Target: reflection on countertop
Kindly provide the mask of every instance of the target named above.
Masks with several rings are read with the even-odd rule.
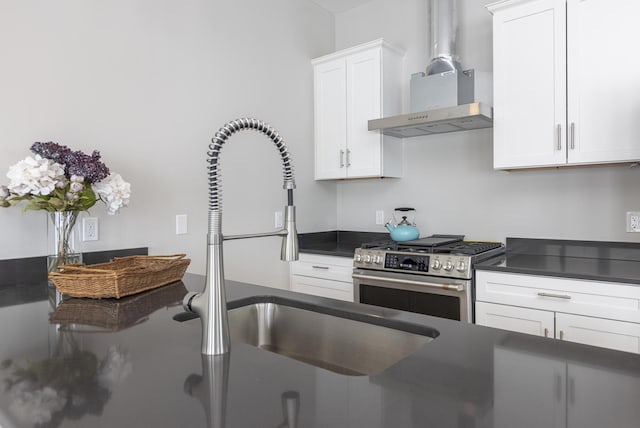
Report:
[[[487,328],[454,321],[227,281],[227,293],[230,309],[272,296],[321,307],[329,313],[374,317],[384,325],[421,325],[439,331],[439,336],[381,372],[365,376],[347,376],[235,341],[226,361],[204,359],[200,353],[200,320],[177,322],[172,317],[182,312],[177,294],[172,298],[151,293],[138,294],[135,304],[113,305],[114,313],[127,313],[127,322],[99,327],[81,317],[76,324],[49,322],[50,313],[55,313],[55,298],[0,307],[0,353],[2,385],[13,385],[0,396],[0,426],[15,427],[37,426],[274,427],[290,426],[309,427],[488,427],[551,426],[587,428],[609,426],[620,428],[637,427],[640,390],[640,359],[638,355]],[[187,274],[175,289],[199,290],[205,281],[202,276]],[[30,376],[38,367],[49,367],[51,373],[77,373],[60,384],[53,376]],[[560,415],[551,421],[548,415]]]

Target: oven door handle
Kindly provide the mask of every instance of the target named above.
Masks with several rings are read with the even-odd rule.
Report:
[[[355,279],[366,280],[384,281],[392,283],[407,284],[430,287],[433,288],[439,288],[448,290],[452,290],[461,292],[465,290],[465,286],[461,284],[454,285],[448,284],[438,284],[426,282],[392,278],[381,277],[368,275],[363,275],[354,273],[351,277]]]

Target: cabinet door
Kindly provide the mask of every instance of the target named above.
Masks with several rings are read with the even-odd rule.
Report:
[[[494,428],[503,428],[536,427],[555,428],[566,428],[566,363],[560,361],[500,347],[496,347],[494,354]]]
[[[315,124],[315,179],[323,179],[346,178],[346,63],[344,59],[336,59],[336,60],[320,64],[314,67],[314,94],[315,110],[314,114]]]
[[[567,428],[601,427],[636,428],[640,425],[640,406],[638,406],[638,397],[640,397],[640,378],[637,373],[631,373],[602,367],[581,365],[570,362],[567,366]]]
[[[566,164],[566,20],[564,0],[538,0],[494,12],[494,167],[498,169],[559,165]]]
[[[476,302],[476,324],[540,336],[554,338],[554,314],[553,312],[481,302]]]
[[[556,313],[556,337],[560,339],[585,344],[629,352],[640,353],[640,324],[574,315],[560,313]]]
[[[348,57],[346,62],[347,72],[347,151],[348,155],[347,166],[347,176],[351,178],[375,176],[381,176],[381,135],[379,131],[368,131],[368,120],[381,117],[381,51],[378,47]]]
[[[636,0],[567,0],[568,24],[567,28],[568,48],[568,120],[570,129],[568,157],[569,163],[618,162],[640,160],[640,122],[639,118],[640,98],[640,81],[638,74],[640,59],[634,48],[640,37],[640,26],[637,21],[640,16],[640,2]]]

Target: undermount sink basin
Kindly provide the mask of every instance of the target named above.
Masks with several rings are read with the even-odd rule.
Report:
[[[344,375],[358,376],[376,374],[411,354],[438,336],[438,332],[430,328],[411,325],[413,330],[417,330],[421,334],[369,323],[369,321],[380,322],[376,317],[356,314],[363,321],[351,319],[355,315],[350,313],[349,318],[341,317],[339,311],[334,315],[321,312],[323,308],[319,307],[314,310],[307,307],[301,308],[292,306],[284,299],[279,302],[258,302],[232,309],[228,312],[230,332],[232,342],[240,342],[294,359]]]

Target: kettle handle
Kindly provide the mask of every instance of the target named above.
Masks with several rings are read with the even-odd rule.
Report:
[[[401,212],[415,211],[415,208],[405,207],[398,207],[400,208],[395,208],[394,211],[403,211]]]

